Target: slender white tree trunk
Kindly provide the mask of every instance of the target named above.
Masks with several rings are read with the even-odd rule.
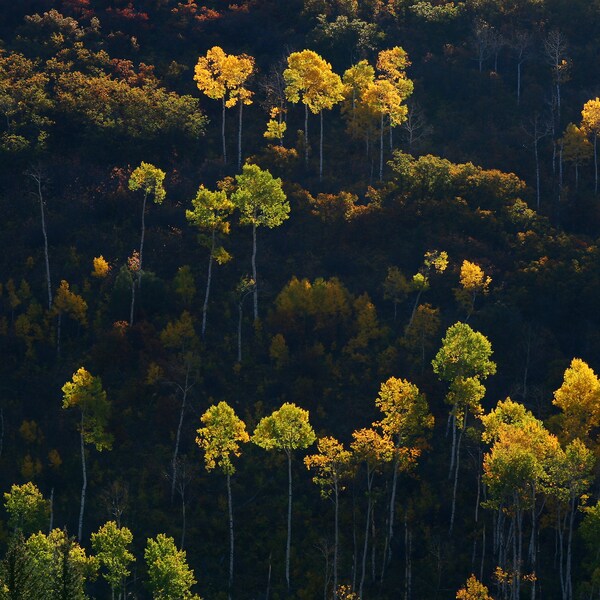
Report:
[[[305,134],[304,138],[305,152],[305,163],[307,167],[308,165],[308,106],[309,105],[305,104]]]
[[[229,536],[230,546],[229,569],[228,598],[231,600],[232,589],[234,569],[234,527],[232,503],[231,480],[230,474],[227,474],[228,509],[229,517]]]
[[[338,584],[338,566],[339,532],[339,486],[336,478],[334,485],[334,546],[333,569],[333,596],[334,600],[337,600],[338,596],[337,590]]]
[[[455,519],[456,501],[457,490],[460,460],[460,451],[461,443],[464,431],[466,427],[466,421],[467,415],[465,407],[465,414],[461,430],[460,431],[456,448],[455,469],[454,478],[453,493],[451,515],[449,533],[452,534]]]
[[[292,474],[291,451],[287,451],[288,465],[288,511],[287,532],[286,555],[286,560],[285,573],[288,593],[290,589],[290,557],[291,545],[292,523],[291,524],[292,516]]]
[[[226,165],[227,161],[226,145],[225,132],[225,120],[226,114],[225,97],[223,97],[222,104],[222,124],[221,131],[222,141],[223,161]]]
[[[241,167],[242,157],[242,122],[243,106],[243,102],[240,97],[239,106],[239,116],[238,139],[238,159],[237,163],[238,171]]]
[[[42,175],[40,171],[32,174],[32,177],[36,183],[40,207],[42,229],[44,240],[44,250],[46,274],[46,278],[48,301],[48,309],[50,310],[52,306],[52,292],[50,270],[49,260],[48,239],[45,218],[44,202],[42,188]]]
[[[323,169],[323,112],[321,109],[320,114],[320,137],[319,150],[320,154],[319,159],[319,181],[323,180],[322,179]]]
[[[180,410],[180,413],[172,462],[171,500],[172,503],[173,501],[177,480],[177,462],[181,436],[182,427],[186,408],[187,396],[189,389],[189,381],[190,365],[188,364],[187,366],[184,385],[182,389],[182,402]]]
[[[78,540],[82,541],[83,520],[87,487],[87,473],[85,457],[84,436],[84,418],[82,412],[81,420],[80,447],[82,466],[82,484],[80,504],[80,510],[78,526]]]
[[[359,587],[359,598],[363,598],[363,590],[366,573],[366,564],[368,549],[369,528],[371,516],[372,500],[371,496],[372,476],[370,471],[368,468],[367,477],[367,509],[365,525],[365,529],[363,551],[362,562],[361,577]]]
[[[147,200],[148,193],[146,191],[144,194],[142,215],[141,224],[141,235],[139,257],[138,282],[138,288],[141,288],[141,282],[143,263],[143,252],[145,236],[145,215]]]
[[[207,315],[207,311],[210,292],[211,283],[212,275],[212,267],[215,244],[216,231],[213,228],[211,239],[211,244],[209,260],[208,264],[207,281],[204,302],[202,312],[202,322],[201,335],[204,340],[205,335]]]
[[[255,222],[252,229],[253,235],[253,239],[252,262],[252,270],[254,285],[253,291],[254,313],[254,320],[257,321],[258,319],[258,291],[257,270],[256,265],[257,243],[257,227]]]

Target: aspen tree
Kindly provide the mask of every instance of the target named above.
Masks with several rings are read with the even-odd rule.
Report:
[[[283,74],[286,85],[285,91],[287,99],[293,103],[303,102],[305,109],[305,161],[308,165],[308,109],[314,114],[320,114],[320,130],[319,175],[321,180],[323,169],[323,110],[329,110],[343,99],[343,85],[340,77],[333,72],[331,65],[316,53],[310,50],[304,50],[300,52],[293,52],[288,58],[288,67]]]
[[[211,406],[201,417],[201,422],[205,425],[197,430],[196,444],[204,451],[205,467],[208,472],[216,468],[226,475],[228,499],[229,537],[230,546],[229,567],[229,581],[228,588],[230,599],[232,589],[234,570],[234,531],[233,508],[231,486],[231,476],[235,473],[235,469],[232,458],[241,456],[240,444],[249,442],[249,437],[244,422],[236,415],[234,410],[225,402]]]
[[[80,451],[82,467],[82,483],[78,531],[78,539],[82,540],[83,523],[87,486],[87,469],[85,455],[85,444],[92,444],[99,451],[112,448],[112,436],[106,432],[110,410],[110,404],[107,399],[100,378],[93,376],[84,368],[80,367],[73,375],[71,380],[62,386],[63,398],[62,406],[66,409],[72,408],[77,410],[79,414]]]
[[[147,199],[151,196],[156,204],[162,204],[166,194],[163,184],[165,176],[165,172],[149,163],[142,162],[132,173],[129,179],[128,185],[130,190],[135,191],[141,190],[143,194],[143,200],[141,222],[141,234],[137,270],[137,285],[139,290],[141,284],[141,280],[143,269],[143,254],[145,235],[145,218]],[[130,317],[130,325],[133,325],[134,309],[134,302],[132,298],[131,314]]]
[[[309,412],[291,403],[285,403],[269,416],[263,418],[258,424],[252,436],[251,441],[265,450],[281,450],[286,454],[288,465],[288,509],[285,572],[287,586],[290,590],[290,558],[292,523],[292,456],[294,451],[307,448],[315,442],[316,436],[309,422]]]
[[[244,164],[241,174],[235,176],[237,186],[231,197],[232,202],[240,212],[240,224],[252,226],[253,243],[252,252],[252,273],[254,301],[254,320],[258,320],[258,285],[256,261],[257,247],[257,227],[265,226],[271,229],[280,225],[289,217],[290,205],[282,188],[281,178],[274,178],[268,170],[263,170],[255,164]]]
[[[229,199],[225,190],[211,191],[201,185],[198,190],[196,196],[192,201],[193,210],[186,210],[186,219],[202,231],[207,233],[200,238],[201,243],[209,248],[209,256],[206,287],[202,313],[202,327],[201,334],[203,339],[205,335],[207,313],[212,277],[212,270],[213,260],[222,265],[230,260],[231,256],[222,245],[217,245],[221,238],[228,234],[230,230],[230,223],[228,219],[234,208],[233,202]]]
[[[223,162],[227,163],[227,158],[225,134],[225,119],[226,109],[238,105],[239,109],[238,140],[238,170],[241,166],[242,158],[242,120],[243,106],[251,104],[253,92],[246,88],[247,82],[254,70],[254,58],[245,54],[237,55],[227,54],[217,45],[207,51],[206,56],[199,58],[195,68],[194,79],[200,91],[212,99],[222,100],[222,136]]]
[[[598,164],[597,141],[598,135],[600,132],[600,98],[596,97],[595,99],[592,99],[585,103],[582,110],[582,126],[588,134],[592,134],[593,138],[594,172],[595,178],[594,193],[598,194]]]

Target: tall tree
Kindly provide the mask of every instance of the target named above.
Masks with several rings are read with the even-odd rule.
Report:
[[[290,205],[282,188],[281,178],[274,178],[268,170],[263,170],[255,164],[244,164],[241,174],[236,175],[236,188],[231,197],[234,204],[240,211],[240,224],[252,226],[253,245],[252,254],[252,273],[254,301],[254,321],[258,319],[258,285],[256,261],[257,247],[257,228],[262,225],[271,228],[279,226],[289,217]]]
[[[149,538],[144,553],[148,574],[148,584],[154,600],[201,600],[198,596],[189,590],[196,582],[193,572],[188,565],[185,551],[177,549],[173,539],[163,534],[158,534],[155,539]]]
[[[241,166],[242,158],[242,116],[243,106],[252,103],[252,92],[246,88],[246,84],[254,70],[254,58],[245,54],[237,55],[227,54],[217,45],[207,51],[206,56],[199,58],[195,68],[194,79],[199,89],[211,99],[222,100],[222,133],[223,162],[227,162],[225,131],[225,120],[226,108],[230,108],[238,104],[239,108],[238,151],[238,170]]]
[[[333,568],[333,598],[338,599],[338,566],[339,544],[339,494],[342,489],[342,481],[348,474],[350,470],[351,453],[337,440],[332,437],[321,437],[317,443],[318,454],[305,457],[304,462],[307,468],[316,472],[313,480],[321,489],[322,497],[329,498],[333,495],[334,511],[334,545]]]
[[[384,415],[383,419],[379,423],[385,435],[391,439],[394,445],[392,482],[389,505],[388,528],[385,546],[384,567],[391,559],[391,546],[394,530],[396,497],[398,474],[407,469],[414,463],[420,452],[420,447],[428,430],[433,428],[434,418],[429,411],[425,396],[420,392],[417,386],[406,380],[392,377],[381,384],[379,394],[375,401],[376,405]]]
[[[234,410],[225,401],[211,407],[201,416],[201,422],[205,425],[197,430],[196,442],[204,452],[206,470],[211,471],[216,468],[226,475],[228,502],[229,532],[230,551],[229,562],[229,579],[228,588],[229,598],[231,598],[234,570],[234,531],[233,508],[231,486],[231,476],[235,473],[235,469],[232,458],[241,456],[240,444],[247,443],[250,439],[243,421],[236,415]]]
[[[305,105],[305,131],[304,135],[305,153],[305,161],[308,165],[308,109],[314,114],[320,114],[320,128],[319,177],[322,178],[323,166],[323,110],[329,110],[343,99],[343,85],[340,77],[332,69],[331,65],[316,53],[310,50],[302,50],[304,51],[291,53],[287,60],[288,66],[283,75],[286,85],[285,91],[287,99],[294,104],[300,101]]]
[[[136,559],[127,547],[132,543],[133,537],[131,531],[125,527],[120,527],[113,521],[109,521],[99,528],[97,532],[91,534],[91,543],[96,557],[100,564],[107,571],[102,575],[111,587],[111,599],[115,600],[115,591],[118,591],[118,600],[125,596],[124,580],[130,573],[129,564]]]
[[[25,534],[33,533],[36,529],[41,529],[47,520],[49,513],[49,503],[43,496],[35,484],[28,482],[22,485],[13,484],[9,492],[4,492],[4,504],[6,511],[9,515],[8,524],[15,532],[19,531]]]
[[[453,291],[457,300],[467,311],[466,321],[469,319],[475,308],[475,302],[478,296],[487,294],[492,280],[483,270],[480,266],[465,259],[461,266],[459,282],[460,286]]]
[[[202,312],[202,339],[205,335],[207,314],[212,275],[213,259],[220,265],[226,262],[232,258],[222,245],[217,245],[221,238],[229,233],[230,227],[229,217],[234,207],[225,190],[211,191],[201,185],[198,190],[196,196],[192,201],[193,210],[186,210],[186,217],[188,221],[198,227],[201,231],[206,232],[206,235],[202,234],[200,238],[201,243],[209,248],[209,257],[206,289]]]
[[[165,176],[165,172],[149,163],[142,162],[132,173],[129,179],[128,185],[130,190],[135,191],[141,190],[143,194],[143,201],[141,221],[141,235],[139,253],[139,264],[137,272],[137,281],[138,289],[140,288],[143,268],[143,254],[145,234],[145,220],[147,199],[151,196],[156,204],[161,204],[165,198],[166,194],[163,184]],[[134,310],[134,306],[132,301],[130,320],[130,325],[133,324]]]
[[[438,352],[432,362],[433,369],[438,378],[449,383],[449,391],[445,400],[452,406],[451,415],[453,437],[449,477],[454,467],[454,482],[450,528],[452,532],[454,522],[460,458],[460,449],[463,435],[465,431],[469,412],[475,415],[480,414],[482,410],[480,402],[486,392],[481,380],[496,372],[496,365],[491,359],[492,349],[489,340],[482,334],[471,329],[467,324],[458,322],[448,329]],[[457,442],[457,431],[459,434]]]
[[[305,449],[315,442],[316,436],[309,422],[309,412],[291,403],[285,403],[270,415],[261,419],[252,436],[251,441],[265,450],[280,450],[284,452],[287,458],[288,466],[288,510],[285,573],[288,590],[290,589],[290,559],[292,524],[292,458],[294,450]]]
[[[600,132],[600,98],[597,97],[588,101],[584,105],[582,111],[582,126],[587,133],[593,135],[594,174],[595,178],[594,193],[598,194],[598,164],[597,141],[598,135]]]
[[[79,414],[80,447],[82,470],[82,483],[78,529],[78,539],[82,540],[83,522],[87,485],[87,472],[85,454],[85,444],[91,444],[99,451],[112,448],[112,437],[106,430],[110,412],[110,404],[102,387],[101,379],[91,375],[85,368],[81,367],[73,374],[72,380],[62,386],[63,398],[62,406],[66,409],[75,409]]]

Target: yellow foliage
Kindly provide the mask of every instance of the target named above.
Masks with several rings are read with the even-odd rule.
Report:
[[[48,460],[50,467],[54,469],[58,469],[62,464],[62,459],[57,449],[51,449],[48,454]]]
[[[42,465],[40,459],[33,459],[28,453],[23,460],[21,468],[21,474],[25,480],[31,480],[33,479],[42,472]]]
[[[101,254],[100,256],[93,259],[93,265],[92,276],[101,279],[105,278],[108,274],[111,268],[109,264]]]
[[[285,338],[282,334],[278,333],[272,339],[269,351],[269,354],[271,358],[275,363],[278,369],[283,367],[289,362],[289,350]]]
[[[467,581],[466,586],[457,592],[456,597],[457,600],[493,600],[489,594],[488,588],[477,580],[475,576],[471,575]]]
[[[85,300],[80,296],[71,291],[67,281],[62,280],[58,289],[55,295],[52,307],[52,313],[57,316],[64,314],[68,314],[82,325],[87,325],[87,318],[86,314],[88,306]]]
[[[36,422],[33,420],[30,421],[24,420],[19,428],[19,432],[22,438],[27,442],[31,444],[35,443],[39,443],[43,442],[44,438],[43,434]]]

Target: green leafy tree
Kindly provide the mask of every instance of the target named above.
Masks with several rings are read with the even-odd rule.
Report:
[[[39,588],[40,582],[36,579],[27,550],[25,543],[25,539],[21,531],[17,531],[10,539],[4,556],[0,562],[0,600],[29,600],[36,597],[36,592]]]
[[[290,588],[290,560],[291,538],[292,508],[292,456],[294,451],[307,448],[315,442],[316,436],[309,422],[309,412],[291,403],[285,403],[270,415],[261,419],[252,436],[251,441],[260,447],[268,451],[275,450],[281,450],[286,454],[288,465],[288,511],[287,534],[285,567],[287,587]]]
[[[95,557],[86,555],[85,550],[71,537],[64,530],[54,529],[48,534],[41,533],[34,534],[27,539],[26,544],[27,552],[34,578],[38,583],[31,600],[87,600],[88,596],[85,593],[85,584],[96,577],[98,562]]]
[[[454,487],[450,525],[450,532],[453,528],[455,514],[461,443],[467,424],[468,413],[479,415],[482,410],[480,403],[485,394],[485,388],[480,381],[496,372],[496,365],[491,359],[492,349],[489,340],[482,334],[471,329],[467,324],[458,322],[448,329],[438,352],[432,362],[433,369],[439,379],[449,383],[449,390],[445,401],[452,406],[451,414],[453,437],[449,477],[454,466]],[[457,440],[457,429],[460,433]]]
[[[173,539],[163,534],[158,534],[155,539],[149,538],[144,553],[148,574],[148,585],[154,600],[201,600],[198,596],[189,590],[196,582],[193,571],[188,567],[185,551],[177,549]]]
[[[31,533],[42,526],[49,516],[49,503],[43,496],[35,484],[28,482],[22,485],[12,484],[10,492],[4,492],[4,505],[9,517],[8,524],[15,532],[20,531],[26,534]]]
[[[96,558],[105,570],[103,576],[111,588],[111,599],[115,600],[115,592],[118,591],[118,600],[124,596],[124,580],[130,573],[128,565],[136,559],[128,548],[133,539],[131,531],[125,527],[120,527],[113,521],[109,521],[99,528],[98,532],[91,534],[91,542]]]
[[[231,486],[231,476],[236,472],[232,461],[233,457],[239,457],[241,453],[240,444],[249,442],[249,437],[244,422],[236,415],[234,410],[225,401],[211,407],[201,416],[201,422],[205,425],[197,430],[196,442],[204,452],[206,470],[210,471],[216,468],[226,475],[228,500],[229,534],[230,547],[229,568],[229,595],[231,595],[234,571],[234,531],[233,508]]]
[[[62,408],[73,409],[79,413],[79,420],[80,446],[83,480],[82,484],[78,530],[78,540],[82,539],[83,522],[87,485],[87,473],[85,453],[85,444],[91,444],[99,451],[112,448],[112,437],[106,430],[110,413],[110,404],[102,387],[101,379],[91,375],[85,368],[81,367],[73,375],[72,380],[64,384],[62,388],[63,396]]]
[[[415,462],[420,453],[427,431],[433,428],[434,419],[429,410],[425,396],[419,391],[418,387],[407,380],[391,377],[381,385],[379,394],[375,401],[376,406],[385,415],[379,423],[385,435],[391,439],[394,446],[392,483],[391,487],[384,567],[391,559],[391,545],[394,529],[396,497],[398,474],[409,469]]]
[[[334,545],[333,568],[333,598],[338,599],[338,565],[339,543],[339,493],[343,489],[342,484],[344,478],[350,473],[352,454],[339,441],[332,437],[322,437],[317,442],[318,453],[305,457],[304,461],[306,468],[316,472],[313,480],[321,489],[322,497],[329,498],[333,495],[334,511]]]
[[[140,288],[143,266],[143,254],[145,234],[145,220],[147,199],[151,196],[156,204],[161,204],[165,198],[166,194],[163,184],[165,176],[165,172],[151,164],[143,162],[131,174],[128,184],[131,191],[142,191],[143,195],[143,201],[141,223],[141,235],[139,253],[139,265],[137,271],[137,284]],[[134,308],[134,303],[132,299],[130,319],[130,324],[133,324]]]
[[[241,174],[236,175],[236,188],[231,197],[234,204],[240,211],[240,224],[252,226],[253,241],[252,260],[252,279],[254,283],[253,293],[254,305],[254,320],[258,320],[258,285],[256,261],[257,247],[257,227],[264,226],[271,229],[280,225],[289,217],[290,205],[282,188],[281,179],[273,177],[268,170],[263,170],[255,164],[244,164]]]
[[[305,130],[304,134],[305,154],[305,161],[308,165],[308,111],[320,115],[320,148],[319,175],[322,179],[323,163],[323,110],[329,110],[343,99],[343,86],[341,78],[333,71],[331,65],[316,53],[310,50],[304,50],[300,52],[294,52],[289,55],[287,62],[288,66],[283,75],[286,84],[285,93],[288,100],[294,104],[300,101],[305,105]]]
[[[186,219],[205,233],[200,236],[200,242],[209,249],[209,257],[206,288],[202,314],[202,338],[205,334],[207,313],[212,276],[213,259],[220,265],[230,260],[231,256],[220,243],[220,239],[230,232],[230,223],[228,219],[234,208],[233,202],[229,199],[225,190],[211,191],[201,185],[197,192],[196,196],[192,201],[193,210],[186,210]]]

